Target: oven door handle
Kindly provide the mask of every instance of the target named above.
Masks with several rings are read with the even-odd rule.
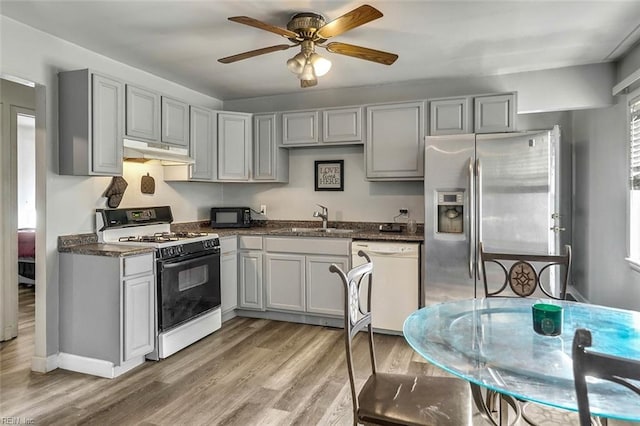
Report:
[[[164,260],[159,261],[162,270],[170,269],[178,267],[183,267],[208,257],[220,257],[219,251],[214,253],[208,253],[203,255],[201,254],[196,256],[182,257],[172,259],[163,261]]]

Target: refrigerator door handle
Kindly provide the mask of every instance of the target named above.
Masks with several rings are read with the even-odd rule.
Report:
[[[477,222],[477,242],[479,243],[483,241],[482,238],[482,171],[481,160],[477,158],[476,163],[476,173],[477,177],[476,181],[477,189],[477,195],[476,206],[473,206],[476,208]],[[478,257],[477,262],[477,276],[480,277],[482,265],[480,260]]]
[[[474,259],[475,255],[474,250],[474,224],[475,220],[474,209],[475,205],[474,176],[474,165],[473,156],[469,160],[468,172],[469,210],[469,217],[468,236],[469,244],[468,251],[468,256],[469,278],[473,279],[474,267]]]

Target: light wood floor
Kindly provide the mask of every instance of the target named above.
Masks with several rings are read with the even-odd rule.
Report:
[[[0,416],[34,420],[34,424],[60,425],[87,424],[203,425],[208,424],[231,425],[312,425],[351,425],[351,401],[347,377],[342,330],[275,321],[236,318],[224,324],[221,330],[160,362],[149,362],[116,379],[104,379],[58,369],[46,374],[30,372],[30,363],[33,352],[34,314],[33,288],[21,287],[19,338],[0,345]],[[420,374],[444,374],[414,353],[401,336],[376,335],[376,348],[380,371],[414,372]],[[364,367],[367,355],[366,340],[358,335],[354,356]],[[357,377],[362,384],[366,378],[366,369],[362,368]]]
[[[19,338],[0,344],[0,425],[9,422],[24,424],[28,422],[39,425],[106,424],[131,425],[351,425],[352,408],[346,368],[342,330],[275,321],[236,318],[224,324],[222,329],[159,363],[151,361],[116,379],[105,379],[58,369],[46,374],[30,372],[34,331],[34,288],[21,286],[19,294]],[[375,342],[379,371],[445,376],[443,371],[427,363],[408,346],[401,336],[376,335]],[[367,344],[363,335],[356,337],[354,355],[356,365],[363,365],[357,372],[357,380],[362,386],[367,374]],[[476,413],[474,425],[487,425]]]

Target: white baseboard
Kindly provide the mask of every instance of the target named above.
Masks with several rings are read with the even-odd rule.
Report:
[[[58,354],[54,354],[47,357],[33,356],[31,362],[31,370],[36,372],[45,373],[56,369],[59,367],[58,362]]]
[[[578,292],[576,288],[570,285],[567,288],[567,293],[571,295],[576,301],[584,303],[589,303],[588,299],[587,299],[579,292]]]
[[[115,366],[112,362],[104,360],[95,359],[67,353],[60,353],[58,356],[58,364],[59,368],[97,376],[107,378],[114,378],[145,362],[145,357],[143,356],[132,359],[119,366]]]

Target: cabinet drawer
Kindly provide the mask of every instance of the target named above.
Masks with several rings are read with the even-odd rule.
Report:
[[[128,276],[136,275],[146,273],[153,273],[153,254],[149,253],[144,255],[125,257],[123,260],[123,276],[127,277]]]
[[[222,237],[219,239],[220,243],[220,247],[221,253],[233,252],[237,250],[237,238],[234,234],[234,236]]]
[[[261,236],[239,236],[239,249],[243,249],[262,250],[263,247],[262,238]]]
[[[348,238],[308,238],[298,237],[292,238],[270,237],[265,237],[265,248],[267,252],[295,253],[300,254],[318,254],[345,255],[349,254],[351,240]]]

